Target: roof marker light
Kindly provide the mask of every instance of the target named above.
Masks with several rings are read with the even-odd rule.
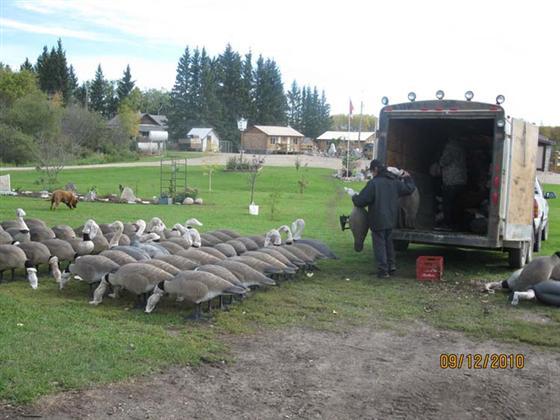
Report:
[[[385,106],[389,104],[389,98],[387,96],[383,96],[381,100],[382,104]]]
[[[416,98],[416,94],[414,92],[410,92],[409,94],[408,92],[408,97],[409,101],[414,102]]]
[[[442,100],[444,98],[445,94],[443,90],[438,90],[435,95],[438,100]]]
[[[467,101],[471,101],[473,99],[474,95],[474,93],[470,90],[469,90],[465,92],[465,98]]]
[[[505,99],[504,95],[501,95],[501,94],[496,97],[496,102],[499,106],[500,105],[505,101]]]

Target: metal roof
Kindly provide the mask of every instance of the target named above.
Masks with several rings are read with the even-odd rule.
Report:
[[[271,126],[255,125],[254,127],[263,132],[269,136],[287,136],[304,137],[304,135],[300,133],[296,130],[289,126],[285,127],[281,126]]]
[[[376,134],[373,132],[358,132],[336,131],[327,131],[319,136],[316,140],[336,140],[338,139],[346,141],[350,140],[351,141],[358,141],[358,136],[360,141],[365,141]]]
[[[208,136],[213,130],[213,128],[193,128],[188,132],[187,136],[197,137],[200,138],[204,138]]]

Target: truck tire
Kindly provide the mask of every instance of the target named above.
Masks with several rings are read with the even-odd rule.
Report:
[[[541,251],[542,241],[542,232],[544,231],[544,227],[542,230],[537,231],[534,235],[533,248],[533,252],[539,252]]]
[[[508,260],[510,268],[517,269],[522,268],[526,264],[532,260],[532,241],[530,242],[523,242],[521,248],[510,249],[508,252]]]
[[[409,241],[405,240],[393,240],[393,244],[394,248],[396,251],[400,251],[402,252],[407,250],[409,246]]]
[[[542,230],[541,237],[542,241],[547,241],[548,239],[548,228],[549,230],[548,221]]]

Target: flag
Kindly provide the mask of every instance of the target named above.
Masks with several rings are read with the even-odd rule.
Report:
[[[349,105],[349,115],[351,116],[353,113],[354,108],[352,102],[350,98]]]

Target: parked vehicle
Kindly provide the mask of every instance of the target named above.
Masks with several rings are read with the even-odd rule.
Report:
[[[542,187],[538,179],[535,179],[535,183],[533,211],[533,230],[534,234],[533,251],[536,252],[540,252],[542,241],[546,241],[548,239],[549,221],[548,223],[549,206],[546,199],[556,198],[556,195],[552,192],[543,192]]]
[[[418,243],[508,251],[510,267],[520,268],[532,259],[533,243],[535,238],[533,212],[538,136],[538,127],[522,120],[507,117],[501,104],[504,98],[500,94],[495,104],[472,101],[472,91],[465,95],[467,100],[444,100],[442,91],[439,100],[415,101],[415,95],[409,94],[410,102],[384,106],[380,112],[377,157],[388,165],[406,169],[412,174],[421,196],[419,209],[414,229],[398,228],[393,231],[396,249],[406,249],[409,243]],[[477,230],[466,228],[443,231],[436,230],[437,202],[437,183],[430,168],[438,161],[444,146],[453,137],[463,144],[467,154],[467,168],[469,180],[480,179],[479,185],[485,184],[478,204],[467,194],[461,194],[453,204],[453,210],[462,215],[472,213],[477,219]],[[540,225],[541,235],[546,233],[547,223]]]

